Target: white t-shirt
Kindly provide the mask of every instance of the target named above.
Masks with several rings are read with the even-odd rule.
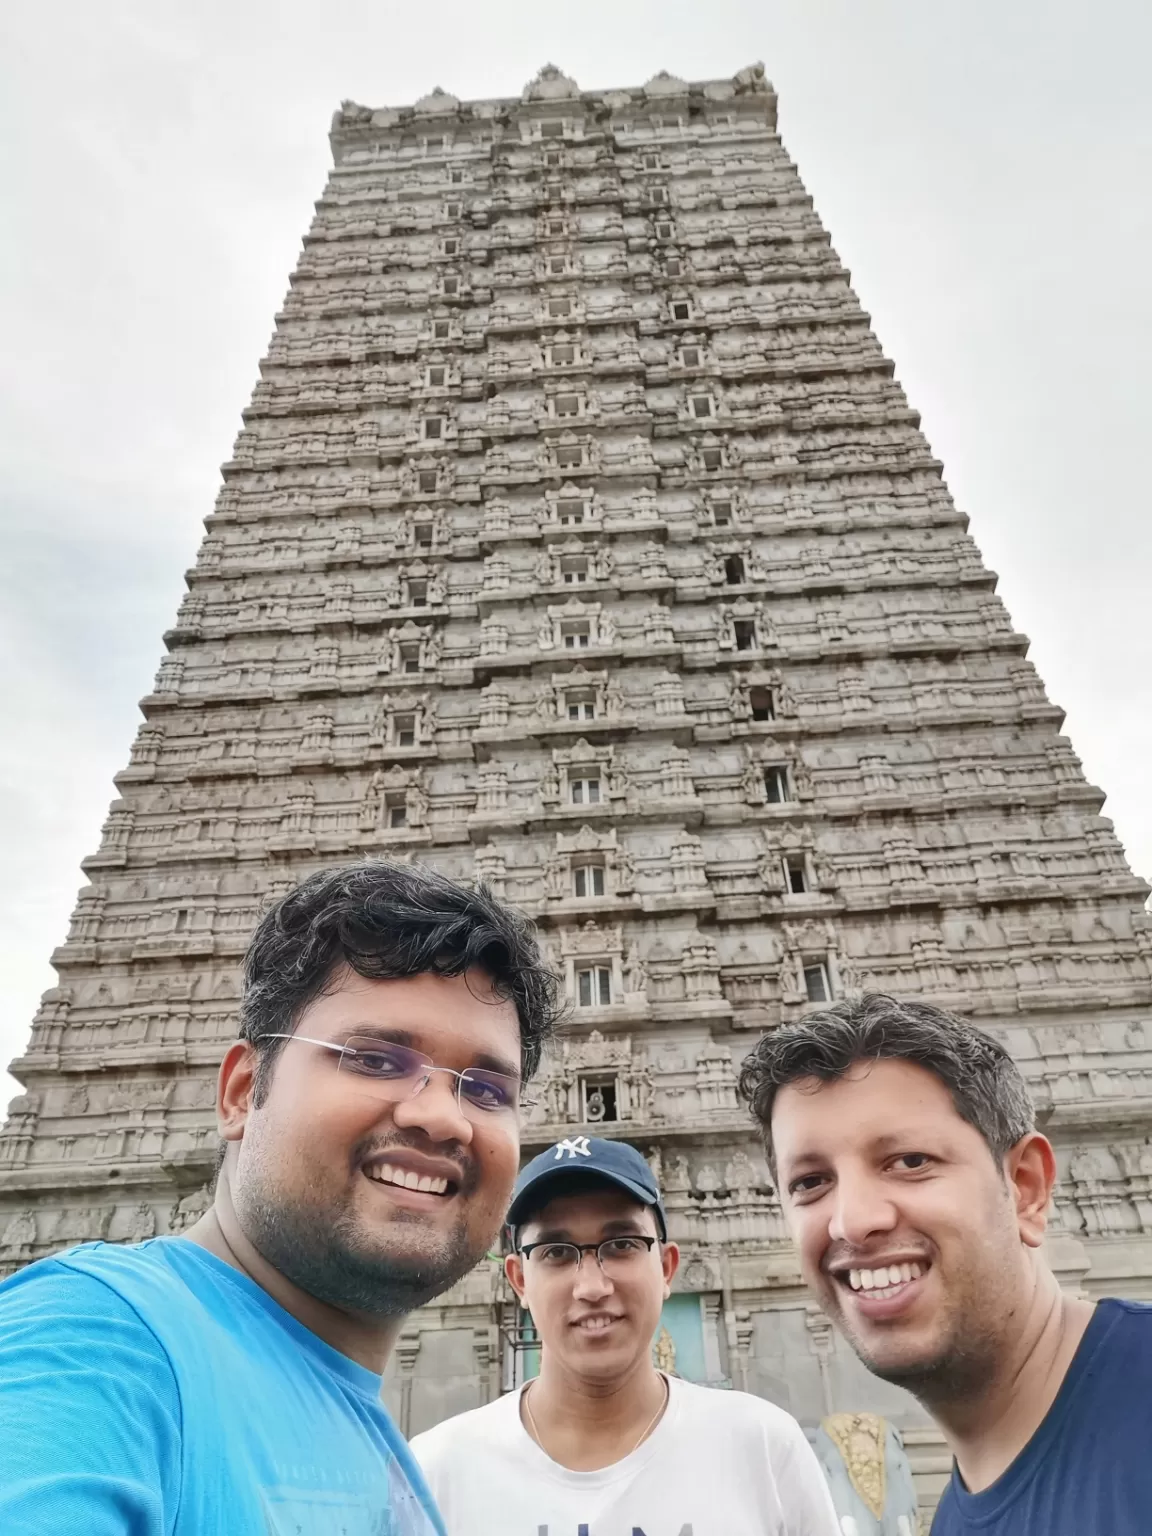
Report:
[[[619,1462],[595,1471],[570,1471],[546,1456],[521,1423],[518,1391],[449,1420],[414,1438],[410,1444],[442,1512],[448,1536],[840,1536],[825,1477],[797,1422],[783,1410],[751,1394],[708,1388],[670,1377],[669,1403],[656,1429],[639,1448]]]

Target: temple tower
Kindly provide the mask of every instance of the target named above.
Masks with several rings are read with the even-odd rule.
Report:
[[[370,854],[425,861],[456,877],[477,877],[535,916],[572,999],[571,1024],[539,1081],[525,1153],[580,1129],[634,1140],[660,1169],[684,1263],[659,1347],[682,1374],[764,1393],[811,1423],[835,1408],[874,1408],[901,1424],[928,1496],[943,1470],[936,1437],[911,1399],[868,1378],[804,1294],[763,1160],[735,1098],[735,1067],[757,1033],[865,986],[923,997],[975,1018],[1006,1041],[1026,1071],[1063,1166],[1052,1252],[1069,1285],[1152,1298],[1152,944],[1145,899],[1001,600],[779,136],[774,94],[759,66],[705,85],[658,75],[641,88],[589,94],[549,66],[516,99],[463,103],[439,90],[404,110],[343,106],[332,125],[333,169],[305,244],[125,770],[35,1025],[0,1146],[0,1273],[79,1240],[179,1232],[205,1208],[214,1156],[213,1078],[233,1029],[240,956],[264,902],[316,867]],[[532,1366],[520,1319],[491,1264],[409,1323],[389,1378],[394,1407],[409,1432],[495,1395]]]

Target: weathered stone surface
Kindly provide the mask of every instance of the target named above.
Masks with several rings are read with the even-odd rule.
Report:
[[[204,1209],[215,1147],[212,1080],[234,1023],[239,957],[264,903],[312,868],[363,854],[419,859],[461,878],[480,877],[534,915],[574,1002],[571,1026],[542,1073],[526,1129],[527,1153],[577,1125],[637,1141],[663,1177],[685,1292],[698,1295],[707,1373],[777,1399],[812,1424],[837,1409],[875,1409],[901,1424],[928,1496],[939,1479],[938,1444],[915,1404],[865,1374],[802,1293],[769,1174],[735,1099],[735,1068],[754,1033],[800,1015],[813,999],[871,986],[926,997],[974,1017],[1004,1038],[1026,1071],[1062,1161],[1053,1256],[1069,1284],[1152,1297],[1152,941],[1144,898],[1007,614],[779,137],[763,67],[700,86],[657,73],[643,88],[590,96],[550,65],[514,101],[465,103],[438,89],[405,112],[345,105],[333,123],[334,167],[299,260],[129,760],[32,1034],[0,1145],[0,1272],[75,1241],[181,1231]],[[389,1375],[389,1397],[407,1431],[488,1398],[515,1379],[515,1308],[490,1265],[409,1324]]]

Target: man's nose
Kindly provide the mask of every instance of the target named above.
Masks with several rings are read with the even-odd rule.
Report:
[[[573,1298],[588,1302],[597,1301],[612,1293],[614,1287],[602,1269],[594,1252],[584,1252],[573,1288]]]
[[[431,1140],[438,1142],[457,1142],[467,1146],[473,1138],[473,1126],[463,1113],[459,1101],[456,1076],[449,1071],[431,1071],[426,1084],[413,1095],[394,1103],[392,1118],[398,1128],[418,1128],[423,1130]]]
[[[862,1248],[877,1235],[891,1232],[898,1223],[898,1212],[890,1194],[877,1176],[865,1170],[853,1170],[839,1173],[833,1192],[829,1224],[829,1238],[855,1248]]]

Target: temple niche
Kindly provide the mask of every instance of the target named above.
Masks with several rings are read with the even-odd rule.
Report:
[[[661,1180],[682,1263],[657,1341],[660,1361],[691,1379],[762,1393],[797,1414],[842,1482],[849,1518],[909,1520],[903,1465],[928,1513],[945,1467],[937,1434],[912,1399],[866,1374],[804,1293],[768,1167],[735,1094],[740,1060],[758,1033],[867,988],[928,998],[996,1032],[1023,1066],[1061,1161],[1051,1254],[1067,1286],[1152,1299],[1152,938],[1145,898],[1011,620],[778,133],[776,96],[760,65],[701,84],[660,72],[638,88],[589,93],[550,64],[514,100],[467,102],[438,87],[403,112],[344,104],[331,127],[332,164],[137,731],[31,1034],[0,1141],[0,1274],[74,1242],[183,1233],[207,1207],[214,1162],[213,1075],[232,1033],[245,943],[265,906],[311,870],[359,856],[418,861],[488,886],[533,917],[571,1003],[567,1023],[528,1094],[523,1155],[570,1135],[622,1136],[640,1147]],[[489,1264],[406,1324],[388,1380],[389,1400],[407,1434],[514,1386],[534,1359],[515,1299]],[[902,1505],[882,1510],[881,1468]]]

